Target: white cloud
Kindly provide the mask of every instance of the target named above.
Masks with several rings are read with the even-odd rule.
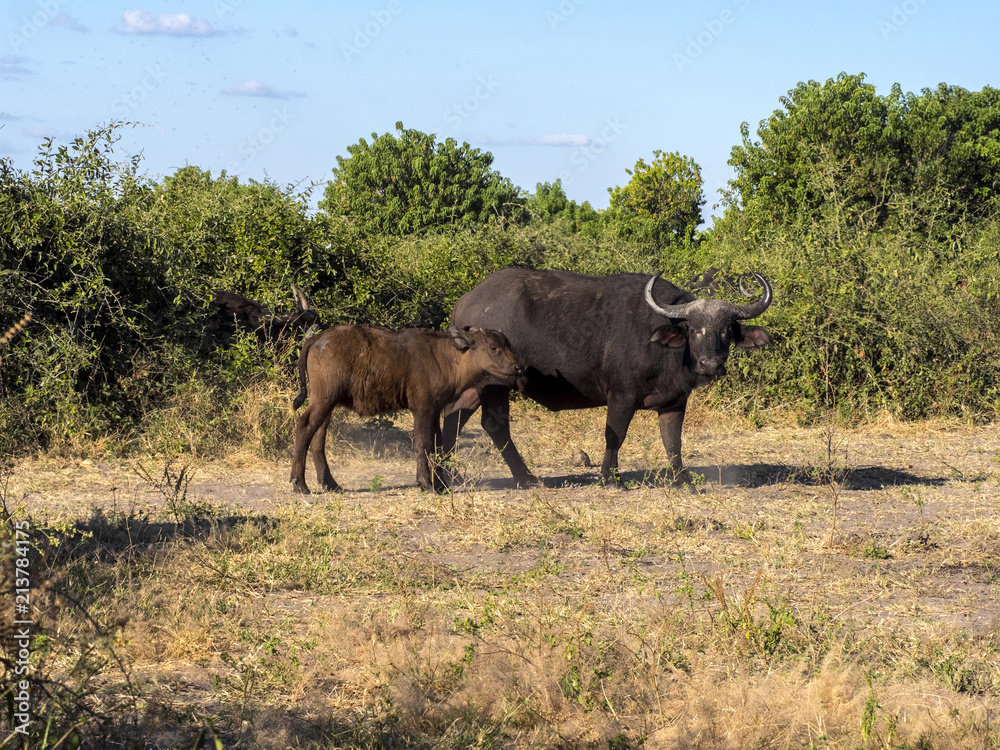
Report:
[[[490,136],[475,139],[477,143],[489,146],[508,146],[512,145],[521,146],[544,146],[565,147],[584,146],[591,143],[591,139],[587,135],[573,134],[542,134],[542,135],[512,138],[497,138]]]
[[[114,30],[120,33],[149,35],[158,34],[177,36],[209,36],[222,33],[218,31],[207,21],[184,13],[172,14],[163,13],[156,17],[146,11],[140,10],[125,10],[123,14],[123,26]]]
[[[61,129],[45,125],[24,126],[21,131],[23,135],[34,139],[41,138],[68,139],[72,137],[74,133]]]
[[[254,96],[283,99],[301,97],[305,95],[303,93],[294,91],[281,91],[267,84],[254,80],[244,82],[225,90],[226,94],[242,96]]]
[[[64,12],[60,12],[49,21],[50,25],[64,28],[80,32],[87,32],[88,28],[77,19]]]
[[[586,145],[591,141],[586,135],[572,134],[545,134],[529,140],[533,140],[537,145],[560,146],[581,146]]]

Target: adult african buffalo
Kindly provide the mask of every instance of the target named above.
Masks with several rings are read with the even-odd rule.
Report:
[[[634,274],[594,277],[566,271],[509,268],[495,272],[458,300],[451,319],[455,326],[488,326],[503,330],[511,341],[513,354],[527,369],[516,385],[525,395],[552,410],[607,406],[606,448],[601,468],[602,478],[617,476],[618,454],[635,411],[642,409],[657,411],[662,438],[677,484],[690,480],[681,460],[681,431],[687,400],[693,389],[725,375],[730,346],[749,349],[772,343],[764,328],[739,323],[761,315],[772,302],[772,287],[761,274],[751,274],[763,288],[763,295],[753,304],[737,305],[721,299],[700,299],[662,279]],[[451,405],[444,415],[444,451],[450,451],[463,425],[481,404],[483,425],[519,484],[537,483],[510,438],[509,387],[487,386]]]
[[[511,353],[506,337],[497,331],[468,327],[441,331],[426,329],[384,330],[366,326],[345,325],[329,328],[304,342],[298,366],[301,389],[293,404],[297,410],[309,395],[309,407],[296,419],[291,478],[293,492],[310,494],[304,479],[306,451],[310,447],[319,482],[328,492],[340,489],[330,472],[325,453],[326,436],[332,410],[340,404],[365,417],[407,408],[413,413],[414,427],[413,445],[417,461],[417,484],[428,492],[442,487],[447,480],[439,473],[432,479],[428,456],[441,446],[440,414],[443,407],[459,398],[461,393],[483,387],[489,383],[511,387],[523,370]]]
[[[312,327],[320,325],[320,316],[312,309],[306,294],[295,284],[291,286],[294,303],[294,311],[290,313],[275,313],[261,303],[231,291],[216,290],[211,301],[212,312],[207,322],[206,330],[221,342],[229,342],[237,330],[253,331],[261,342],[270,341],[280,342],[294,339]]]

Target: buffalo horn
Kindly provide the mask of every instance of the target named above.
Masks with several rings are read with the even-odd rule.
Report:
[[[668,318],[680,319],[684,319],[688,316],[687,309],[690,303],[663,307],[659,306],[654,300],[652,294],[652,289],[655,281],[662,274],[658,273],[651,277],[645,288],[645,299],[648,305],[656,312]]]
[[[297,311],[302,312],[307,311],[311,309],[308,299],[298,286],[299,285],[292,283],[292,291]]]
[[[734,305],[736,319],[743,320],[755,318],[762,314],[769,306],[772,300],[772,287],[765,277],[756,272],[749,272],[763,288],[763,294],[757,302],[747,305]],[[741,282],[741,292],[748,296],[744,290]]]

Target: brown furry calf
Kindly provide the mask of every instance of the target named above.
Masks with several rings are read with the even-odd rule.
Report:
[[[343,325],[328,329],[304,342],[298,365],[301,389],[293,404],[298,409],[307,398],[307,373],[309,406],[296,420],[291,479],[293,492],[309,494],[304,478],[306,451],[310,449],[320,484],[328,492],[340,489],[330,472],[325,453],[326,437],[332,409],[340,404],[365,417],[391,411],[408,409],[413,413],[414,429],[413,440],[419,486],[428,492],[443,488],[447,481],[439,473],[432,477],[429,457],[441,443],[440,414],[444,406],[457,400],[465,391],[487,384],[512,386],[523,370],[512,354],[506,337],[498,331],[478,328],[449,328],[446,332],[427,329],[384,330],[365,326]]]

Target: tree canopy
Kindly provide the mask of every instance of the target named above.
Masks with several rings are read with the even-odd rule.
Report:
[[[897,84],[887,96],[879,95],[863,75],[841,75],[822,84],[815,81],[800,83],[779,101],[783,105],[757,127],[758,140],[752,139],[747,122],[741,126],[742,143],[733,148],[729,162],[736,172],[725,201],[727,209],[740,210],[756,229],[785,224],[805,225],[833,211],[846,225],[860,230],[884,227],[898,210],[934,201],[932,212],[949,222],[996,206],[1000,148],[1000,91],[988,87],[977,93],[944,84],[917,94],[904,94]]]
[[[639,159],[632,170],[625,170],[632,177],[624,187],[609,188],[610,198],[609,214],[615,219],[635,220],[646,225],[662,244],[677,244],[691,241],[702,219],[701,210],[705,202],[700,167],[693,159],[677,152],[667,153],[655,149],[653,161],[647,165],[643,159]]]
[[[472,226],[498,218],[504,222],[520,218],[524,204],[518,188],[492,168],[493,155],[449,138],[442,142],[436,140],[435,135],[404,128],[402,122],[396,122],[396,133],[372,134],[371,145],[363,138],[347,148],[351,156],[337,158],[338,166],[333,169],[334,178],[328,185],[319,207],[332,216],[343,217],[365,234],[405,235],[446,226]]]
[[[601,215],[586,201],[581,204],[568,198],[562,185],[561,179],[557,179],[554,183],[537,183],[535,192],[527,197],[527,208],[531,220],[543,223],[563,223],[570,232],[595,231],[600,225]]]

